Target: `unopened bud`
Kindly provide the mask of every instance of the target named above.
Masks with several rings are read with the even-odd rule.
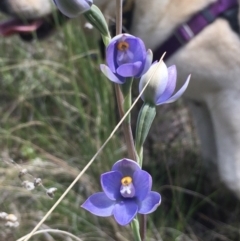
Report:
[[[5,212],[0,212],[0,219],[5,219],[8,214]]]
[[[12,222],[16,222],[17,221],[17,217],[13,214],[8,214],[5,218],[5,220]]]
[[[51,188],[49,188],[46,193],[50,198],[53,198],[54,196],[54,194],[57,190],[57,188],[53,187]]]
[[[33,182],[25,181],[23,183],[22,181],[22,186],[28,190],[30,191],[34,189],[35,187],[34,183]]]
[[[19,222],[13,222],[9,221],[5,223],[5,226],[11,228],[15,228],[19,226]]]
[[[26,173],[27,175],[28,170],[26,169],[22,169],[19,173],[18,177],[21,179]]]
[[[70,18],[72,18],[76,17],[82,13],[87,11],[90,10],[91,6],[93,2],[92,0],[54,0],[54,2],[58,9],[65,15]]]
[[[34,186],[36,187],[42,184],[42,182],[41,178],[35,178],[34,181]]]
[[[139,91],[140,93],[147,83],[148,83],[148,85],[145,90],[141,97],[144,101],[152,104],[155,105],[157,101],[158,93],[162,93],[166,87],[167,85],[168,75],[168,71],[167,67],[163,61],[159,62],[157,62],[151,65],[150,69],[141,77],[139,85]]]

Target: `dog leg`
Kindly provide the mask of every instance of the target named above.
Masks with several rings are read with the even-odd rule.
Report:
[[[217,149],[217,156],[219,173],[221,178],[228,187],[240,198],[240,112],[240,91],[238,90],[229,89],[209,94],[205,97],[208,107],[210,111],[214,127],[215,137]],[[210,137],[211,133],[209,133],[209,139]]]

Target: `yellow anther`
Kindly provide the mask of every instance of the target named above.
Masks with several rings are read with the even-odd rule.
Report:
[[[123,51],[127,50],[129,48],[129,44],[127,43],[128,42],[123,41],[119,42],[117,46],[118,50]]]
[[[132,183],[132,178],[128,176],[121,179],[121,181],[122,185],[125,186],[126,186]]]

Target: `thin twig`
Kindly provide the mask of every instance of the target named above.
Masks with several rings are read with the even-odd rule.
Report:
[[[116,35],[121,34],[122,32],[122,2],[124,1],[120,0],[116,0]]]
[[[34,235],[44,233],[52,233],[63,234],[70,237],[75,239],[77,241],[81,241],[83,240],[79,238],[71,233],[68,232],[63,230],[55,229],[45,229],[37,231],[32,235]],[[17,240],[18,241],[23,241],[27,236],[27,235]]]

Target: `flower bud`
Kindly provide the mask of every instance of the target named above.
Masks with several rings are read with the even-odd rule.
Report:
[[[5,219],[8,215],[6,212],[0,212],[0,219]]]
[[[65,15],[70,18],[72,18],[76,17],[82,13],[87,11],[90,10],[91,6],[93,2],[92,0],[54,0],[54,2],[58,9]]]
[[[183,86],[173,95],[176,85],[177,73],[176,66],[174,65],[167,68],[167,67],[163,61],[159,62],[152,64],[148,72],[141,77],[139,85],[139,93],[145,88],[146,84],[148,84],[141,97],[146,102],[153,105],[159,105],[169,103],[171,103],[175,101],[183,94],[187,87],[189,83],[190,79],[190,74],[188,77]]]
[[[46,193],[50,198],[53,198],[55,193],[57,190],[58,189],[54,187],[52,187],[50,188],[46,191]]]
[[[22,169],[19,173],[18,177],[21,179],[22,177],[28,173],[28,170],[26,169]]]
[[[17,217],[13,214],[8,214],[5,218],[6,220],[12,222],[16,222],[17,221]]]
[[[42,182],[41,178],[35,178],[34,181],[34,186],[36,187],[41,185],[42,183]]]
[[[35,188],[34,183],[26,180],[27,181],[23,181],[22,184],[23,187],[30,191],[34,189]]]
[[[168,77],[168,71],[166,66],[162,60],[160,63],[156,63],[152,64],[150,68],[146,74],[142,76],[139,86],[139,90],[141,93],[141,91],[148,82],[148,85],[145,90],[142,96],[142,99],[146,102],[150,102],[148,103],[155,104],[156,102],[156,97],[159,92],[163,92],[160,90],[165,89],[167,83]]]
[[[7,221],[5,224],[5,226],[11,228],[15,228],[19,226],[19,222],[15,222]]]

